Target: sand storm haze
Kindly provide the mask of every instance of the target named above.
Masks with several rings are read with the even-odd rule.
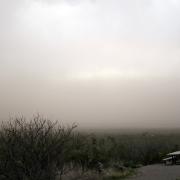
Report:
[[[125,1],[113,0],[83,0],[24,0],[1,0],[0,5],[0,119],[4,119],[21,114],[28,117],[37,112],[53,119],[59,119],[67,123],[76,122],[82,127],[140,128],[149,127],[155,128],[180,127],[179,113],[180,101],[180,39],[179,30],[180,2],[176,0],[161,0],[137,1],[129,0]]]

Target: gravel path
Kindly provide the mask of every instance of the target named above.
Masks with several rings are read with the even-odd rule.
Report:
[[[145,166],[139,169],[136,176],[126,179],[127,180],[180,180],[180,165],[167,166],[163,165],[148,165],[150,166]]]

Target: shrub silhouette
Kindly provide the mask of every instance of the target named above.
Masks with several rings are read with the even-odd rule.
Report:
[[[7,122],[3,122],[1,126],[0,133],[0,179],[13,180],[55,180],[59,173],[60,180],[63,173],[69,148],[68,147],[70,143],[72,131],[76,126],[66,127],[61,126],[56,122],[54,123],[48,120],[43,118],[38,115],[31,120],[27,121],[23,118],[17,118],[13,120]]]

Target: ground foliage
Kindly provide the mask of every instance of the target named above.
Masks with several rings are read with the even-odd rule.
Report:
[[[104,135],[81,133],[77,131],[73,131],[76,125],[68,126],[63,126],[56,122],[50,121],[38,115],[31,120],[27,120],[24,118],[16,118],[9,121],[4,121],[1,126],[0,133],[0,180],[52,180],[61,179],[71,172],[76,169],[81,172],[81,177],[88,172],[92,171],[104,176],[108,169],[112,169],[116,172],[125,172],[129,168],[135,168],[139,166],[161,162],[161,159],[169,152],[178,150],[180,145],[180,134],[176,133],[162,134],[142,133],[125,135],[119,134],[104,134]]]

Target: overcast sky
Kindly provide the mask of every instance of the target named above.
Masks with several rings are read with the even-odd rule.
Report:
[[[37,112],[51,118],[62,120],[67,123],[76,122],[83,127],[172,127],[180,127],[180,32],[180,0],[175,0],[0,0],[0,119],[7,119],[11,116],[23,114],[28,117]]]

